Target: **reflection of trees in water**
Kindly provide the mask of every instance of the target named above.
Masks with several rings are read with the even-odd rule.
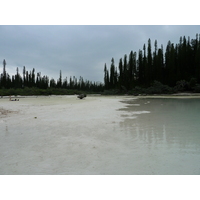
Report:
[[[123,128],[123,131],[139,143],[146,144],[155,148],[159,146],[160,147],[165,144],[167,147],[171,147],[179,149],[189,149],[191,148],[200,150],[200,133],[199,135],[200,125],[199,121],[200,113],[199,114],[200,106],[200,99],[185,99],[171,98],[167,99],[138,99],[133,102],[142,105],[140,106],[134,106],[131,104],[127,105],[129,106],[123,110],[129,113],[130,118],[132,113],[136,111],[146,110],[151,112],[148,114],[132,115],[138,118],[133,119],[125,117],[123,122],[120,123],[121,128]]]
[[[132,137],[134,141],[138,142],[142,144],[146,144],[153,147],[157,147],[155,146],[163,143],[166,143],[166,130],[165,125],[160,126],[155,128],[154,126],[148,126],[141,123],[140,122],[139,124],[137,119],[125,119],[125,121],[120,123],[120,126],[123,127],[124,133],[130,137]],[[133,123],[130,127],[131,120]],[[135,122],[132,121],[136,120],[135,121]],[[127,122],[128,121],[130,122]]]

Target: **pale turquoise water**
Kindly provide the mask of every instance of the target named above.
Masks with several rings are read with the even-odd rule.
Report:
[[[133,148],[130,152],[129,157],[130,166],[133,174],[200,174],[200,98],[141,98],[135,100],[129,99],[127,106],[123,111],[126,111],[127,115],[123,115],[124,121],[120,123],[121,131],[123,131],[132,144]]]

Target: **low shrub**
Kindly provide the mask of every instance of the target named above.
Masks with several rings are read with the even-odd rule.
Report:
[[[92,92],[88,92],[68,89],[58,88],[49,88],[45,89],[33,88],[25,88],[23,89],[19,88],[15,89],[11,88],[12,89],[6,89],[2,88],[1,90],[0,88],[0,96],[18,95],[24,96],[41,95],[71,95],[85,93],[90,93]]]
[[[193,89],[195,93],[200,93],[200,84],[196,84],[196,87],[195,85]]]

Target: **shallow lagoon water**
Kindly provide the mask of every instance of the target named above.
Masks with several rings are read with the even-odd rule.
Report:
[[[200,174],[200,125],[199,121],[200,117],[200,98],[140,98],[138,99],[124,101],[128,106],[122,110],[127,112],[124,121],[120,123],[121,127],[132,141],[133,148],[137,149],[137,153],[132,152],[132,164],[133,168],[137,169],[133,174],[192,174]],[[133,161],[137,159],[137,163]]]

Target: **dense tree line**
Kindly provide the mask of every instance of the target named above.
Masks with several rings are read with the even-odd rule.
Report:
[[[104,70],[104,83],[107,90],[111,89],[130,90],[136,87],[149,87],[156,81],[174,88],[177,84],[184,83],[200,84],[200,35],[196,34],[196,38],[192,39],[184,37],[180,37],[180,40],[178,44],[171,43],[170,40],[167,44],[165,53],[163,49],[163,44],[159,49],[157,45],[157,40],[155,40],[153,50],[152,48],[151,39],[148,40],[147,47],[144,43],[143,49],[138,51],[138,53],[131,51],[129,56],[125,55],[119,61],[118,67],[117,68],[114,62],[114,58],[111,59],[110,70],[105,63]]]
[[[34,88],[45,89],[49,88],[68,89],[79,90],[88,91],[99,92],[103,91],[104,87],[102,83],[94,82],[82,79],[84,78],[80,76],[79,80],[74,76],[69,78],[69,80],[68,81],[67,76],[63,81],[62,77],[62,73],[60,70],[60,75],[58,80],[53,79],[52,77],[50,80],[48,76],[43,76],[42,77],[41,72],[35,73],[34,67],[32,71],[27,71],[24,65],[23,70],[23,75],[21,76],[17,67],[16,72],[16,74],[11,77],[10,76],[6,71],[6,62],[4,58],[3,63],[3,72],[0,77],[0,89],[3,88],[8,89],[13,88],[17,89],[30,88]]]
[[[168,90],[166,86],[180,88],[189,89],[193,86],[198,86],[198,90],[200,93],[200,35],[196,34],[196,38],[192,39],[184,37],[180,37],[179,43],[175,44],[168,41],[164,52],[163,45],[158,49],[157,40],[154,41],[154,47],[152,48],[151,40],[149,38],[147,45],[144,43],[142,50],[140,48],[138,52],[139,53],[131,51],[128,57],[125,53],[124,57],[119,59],[118,67],[115,63],[114,58],[112,58],[110,67],[104,66],[104,84],[85,80],[80,76],[78,80],[75,76],[68,78],[62,78],[62,74],[61,70],[58,80],[41,75],[41,72],[36,73],[34,67],[31,72],[26,70],[25,65],[23,68],[23,73],[21,77],[18,67],[16,70],[16,74],[11,76],[6,71],[6,61],[3,59],[3,71],[0,77],[0,89],[20,89],[29,88],[50,89],[48,88],[57,89],[64,89],[79,90],[97,92],[101,92],[104,90],[109,90],[116,89],[122,91],[129,91],[139,87],[144,88],[148,88],[155,85],[163,90]]]

